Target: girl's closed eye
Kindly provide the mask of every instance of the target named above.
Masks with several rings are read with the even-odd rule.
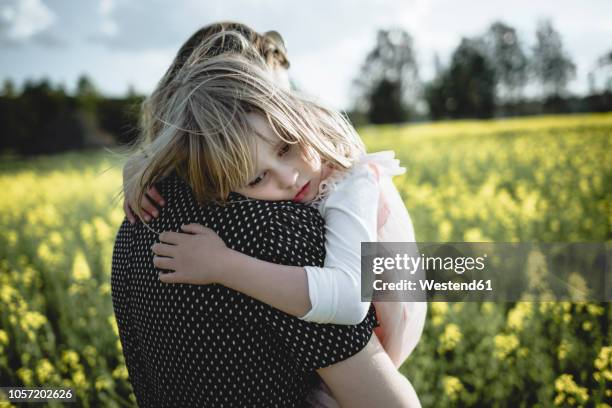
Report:
[[[263,181],[265,177],[267,172],[263,172],[257,176],[250,182],[248,183],[248,187],[254,187],[256,186]],[[283,143],[285,144],[282,144],[278,151],[278,157],[282,157],[288,153],[289,153],[292,147],[292,145],[288,143]]]
[[[287,143],[284,143],[279,150],[279,156],[281,157],[290,151],[292,145]]]
[[[266,172],[264,172],[259,175],[252,181],[248,183],[248,187],[254,187],[262,181],[266,174]]]

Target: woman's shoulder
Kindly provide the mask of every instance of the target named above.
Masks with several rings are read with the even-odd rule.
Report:
[[[226,201],[220,203],[214,202],[204,203],[206,204],[198,203],[188,183],[176,174],[171,174],[159,182],[158,186],[161,194],[165,197],[169,207],[176,206],[192,209],[194,212],[201,211],[205,213],[226,217],[253,218],[253,217],[264,220],[281,217],[287,217],[294,215],[299,218],[320,217],[317,212],[305,205],[288,201],[267,201],[252,199],[235,192],[231,192]]]
[[[296,219],[309,220],[316,223],[320,218],[319,213],[312,208],[303,204],[290,201],[268,201],[252,199],[235,192],[231,192],[226,203],[220,204],[220,207],[227,211],[244,215],[248,213],[256,213],[260,217],[267,220],[279,220]]]

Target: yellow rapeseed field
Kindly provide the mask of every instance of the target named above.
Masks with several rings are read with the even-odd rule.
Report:
[[[121,187],[120,161],[107,152],[73,153],[24,161],[5,158],[0,165],[0,288],[0,386],[72,387],[76,392],[79,406],[135,406],[123,359],[110,299],[110,265],[114,236],[124,216],[117,195]],[[413,220],[419,241],[448,241],[609,242],[612,238],[612,159],[612,114],[602,114],[393,126],[366,127],[360,131],[370,151],[394,149],[408,172],[395,180]],[[612,406],[612,313],[608,303],[487,303],[432,303],[421,344],[401,369],[412,381],[425,407],[454,406]]]

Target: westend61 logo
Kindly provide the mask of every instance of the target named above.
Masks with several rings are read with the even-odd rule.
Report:
[[[471,271],[475,270],[482,271],[485,267],[485,263],[486,253],[481,257],[454,257],[426,256],[422,254],[418,257],[414,257],[407,254],[396,254],[395,257],[375,257],[373,260],[373,273],[378,275],[383,273],[387,270],[403,270],[413,275],[420,269],[429,270],[444,270],[449,271],[451,270],[458,274],[462,274],[467,271]]]
[[[363,301],[510,301],[612,301],[612,280],[609,273],[609,267],[612,263],[612,243],[533,243],[395,242],[375,243],[363,242],[361,248],[361,296]]]

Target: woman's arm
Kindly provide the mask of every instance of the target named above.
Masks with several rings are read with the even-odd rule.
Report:
[[[332,392],[335,398],[342,407],[421,407],[420,402],[416,393],[410,382],[401,374],[397,370],[380,343],[377,336],[372,336],[368,344],[360,352],[345,360],[327,367],[317,370],[318,373]]]

